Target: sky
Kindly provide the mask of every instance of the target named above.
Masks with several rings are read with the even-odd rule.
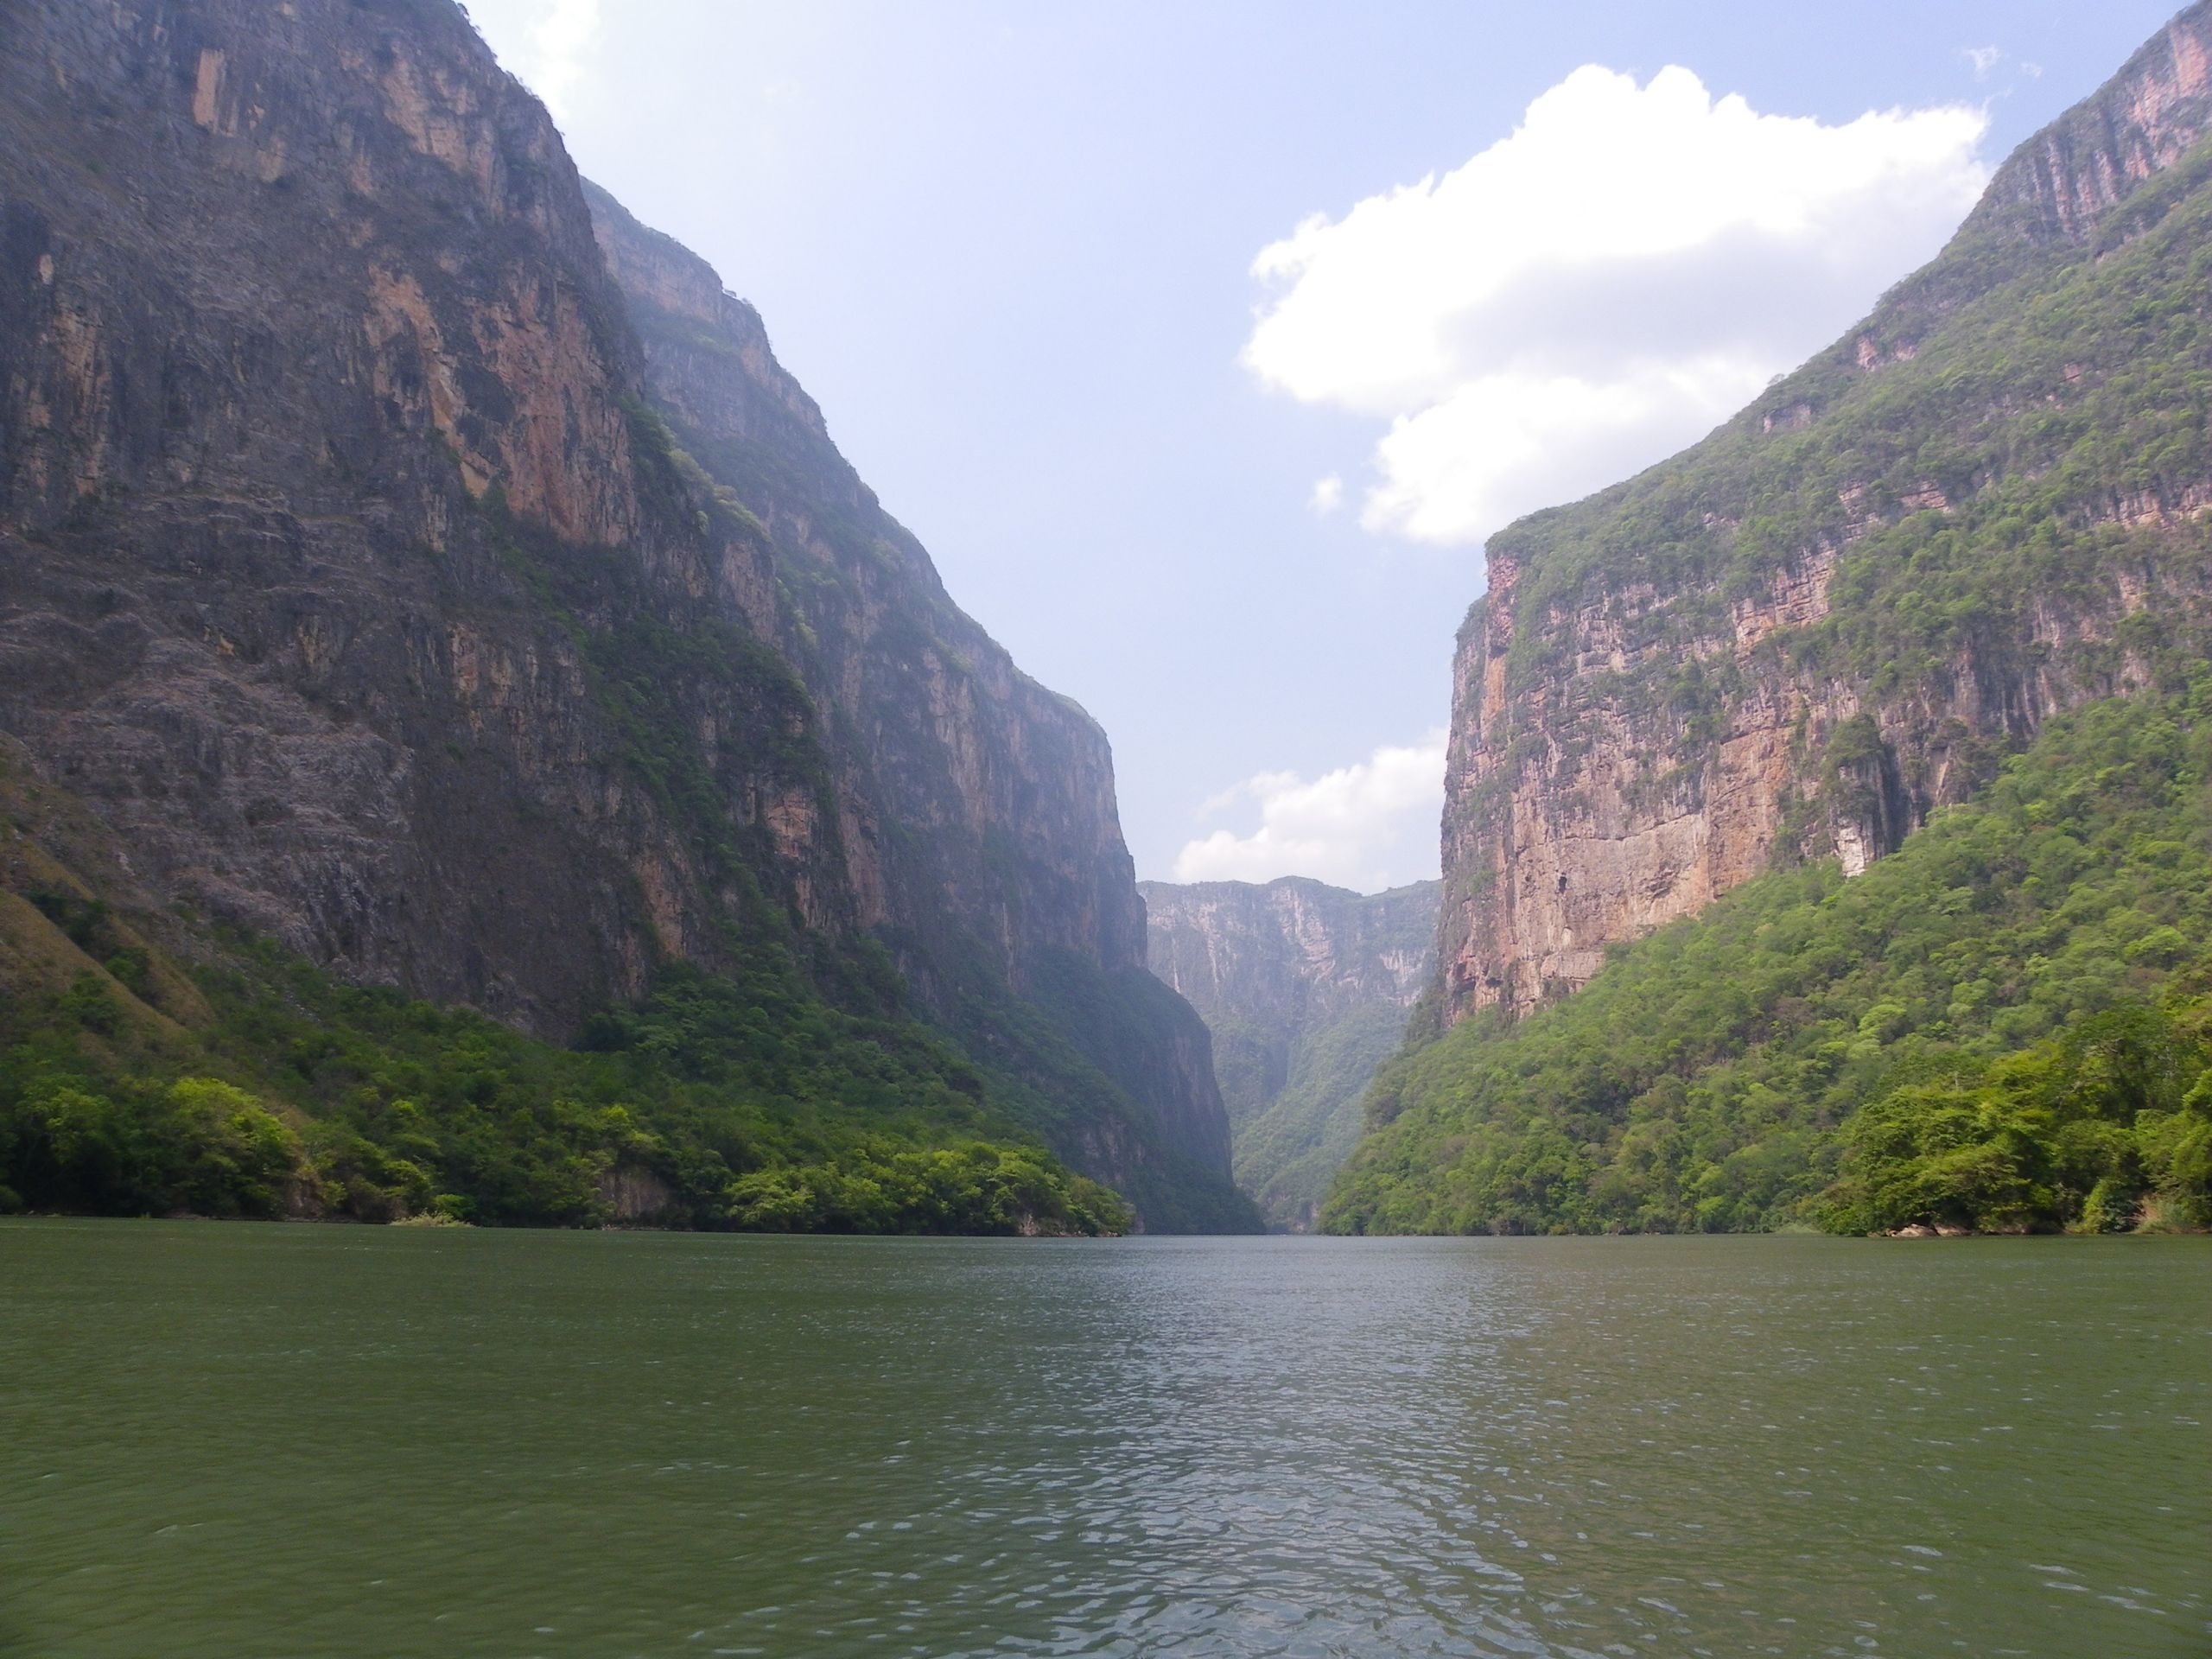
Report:
[[[764,316],[778,357],[817,397],[846,456],[931,550],[952,594],[1038,679],[1082,702],[1113,741],[1123,829],[1143,878],[1263,880],[1296,873],[1369,892],[1435,874],[1452,636],[1484,583],[1483,539],[1521,513],[1577,498],[1673,454],[1863,315],[1884,289],[1934,254],[2009,149],[2107,77],[2169,15],[2166,0],[1987,0],[1827,7],[1561,0],[1546,7],[1453,0],[1127,0],[1115,6],[983,0],[469,0],[479,29],[554,111],[579,166],[642,218],[702,254]]]

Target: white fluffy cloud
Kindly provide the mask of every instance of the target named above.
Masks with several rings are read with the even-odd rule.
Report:
[[[1344,490],[1341,476],[1332,474],[1316,481],[1309,499],[1309,506],[1317,515],[1326,516],[1334,512],[1342,505]]]
[[[1379,747],[1369,759],[1307,780],[1292,771],[1256,774],[1207,802],[1200,815],[1209,818],[1245,802],[1257,803],[1259,827],[1242,836],[1225,827],[1187,843],[1176,859],[1174,875],[1179,881],[1230,880],[1266,881],[1285,874],[1301,874],[1367,892],[1435,875],[1438,863],[1438,821],[1442,804],[1446,733],[1437,729],[1414,746]]]
[[[567,119],[572,112],[571,99],[584,77],[601,29],[601,0],[468,0],[470,17],[505,67],[531,88],[557,118]]]
[[[1338,219],[1318,214],[1259,253],[1252,271],[1270,291],[1243,353],[1244,365],[1270,388],[1388,421],[1363,512],[1365,525],[1436,543],[1477,542],[1516,515],[1597,489],[1694,440],[1862,314],[1885,286],[1931,255],[1983,188],[1983,112],[1966,106],[1869,113],[1842,125],[1758,113],[1739,96],[1714,99],[1691,71],[1669,67],[1640,86],[1632,77],[1592,66],[1578,69],[1530,105],[1516,130],[1452,172],[1363,200]]]

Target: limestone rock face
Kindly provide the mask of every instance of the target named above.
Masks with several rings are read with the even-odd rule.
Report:
[[[2108,348],[2101,359],[2040,364],[2017,319],[1976,302],[2005,283],[2050,293],[2152,228],[2202,166],[2212,111],[2212,6],[2181,13],[2106,86],[2015,153],[1942,257],[1891,292],[1867,321],[1694,449],[1586,501],[1524,519],[1491,541],[1488,586],[1458,639],[1444,823],[1440,1016],[1447,1022],[1493,1006],[1516,1015],[1589,981],[1612,945],[1690,912],[1778,861],[1834,853],[1851,874],[1893,849],[1936,809],[1968,795],[2055,711],[2145,684],[2152,671],[2145,622],[2202,619],[2208,575],[2202,531],[2212,499],[2212,458],[2199,454],[2140,477],[2054,439],[2064,421],[2105,422],[2133,363],[2113,330],[2082,332]],[[1905,560],[1954,556],[1943,537],[2025,539],[2038,513],[2104,551],[2038,583],[2021,578],[1946,589],[1933,564],[1910,617],[1916,655],[1896,654],[1906,627],[1874,621]],[[2056,493],[2006,524],[1999,495],[2043,477]],[[1958,619],[1931,626],[1927,591]]]
[[[11,10],[0,85],[0,721],[117,828],[156,887],[361,976],[474,1003],[542,1030],[556,1029],[603,988],[634,991],[655,948],[687,949],[711,907],[688,849],[619,766],[575,645],[524,607],[481,509],[494,489],[512,515],[574,543],[622,549],[632,573],[698,556],[687,535],[640,502],[626,410],[642,372],[556,133],[452,10],[201,0],[188,5],[61,3]],[[732,795],[772,800],[801,784],[771,764],[726,772]],[[766,711],[700,689],[696,716],[744,724]],[[792,847],[798,867],[823,861],[823,849]]]
[[[773,361],[760,321],[705,265],[583,185],[542,105],[499,66],[451,0],[57,0],[0,18],[0,733],[112,831],[151,899],[270,937],[353,978],[474,1007],[555,1039],[673,959],[740,975],[763,948],[791,957],[831,995],[903,997],[993,1071],[1065,1103],[1051,1135],[1080,1167],[1130,1189],[1154,1219],[1239,1214],[1203,1026],[1143,972],[1144,917],[1118,827],[1109,746],[1083,711],[1028,679],[946,596],[928,559],[836,454],[815,404]],[[905,988],[851,990],[880,944]]]
[[[1303,1230],[1360,1130],[1360,1098],[1375,1071],[1399,1045],[1410,1008],[1433,980],[1435,918],[1440,885],[1432,880],[1367,896],[1294,876],[1262,885],[1231,881],[1192,884],[1141,883],[1148,918],[1151,970],[1197,1008],[1212,1033],[1214,1063],[1235,1140],[1236,1175],[1275,1224]]]
[[[2003,217],[2037,235],[2079,241],[2087,238],[2102,215],[2154,175],[2180,160],[2204,133],[2212,111],[2212,28],[2202,6],[2190,6],[2145,45],[2107,85],[2020,148],[1996,175],[1980,213]]]

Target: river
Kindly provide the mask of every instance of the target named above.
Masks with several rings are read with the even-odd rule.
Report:
[[[0,1654],[87,1659],[913,1654],[1282,1656],[1947,1655],[2158,1659],[2212,1651],[2212,1239],[1836,1241],[1818,1239],[895,1241],[48,1220],[0,1223]]]

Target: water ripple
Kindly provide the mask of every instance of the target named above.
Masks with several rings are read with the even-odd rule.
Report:
[[[2212,1363],[2206,1241],[1986,1241],[1932,1248],[1808,1240],[893,1242],[385,1232],[348,1229],[0,1224],[0,1653],[28,1656],[899,1655],[1352,1656],[1891,1655],[2166,1656],[2212,1649],[2204,1570],[2212,1509],[2205,1437]]]

